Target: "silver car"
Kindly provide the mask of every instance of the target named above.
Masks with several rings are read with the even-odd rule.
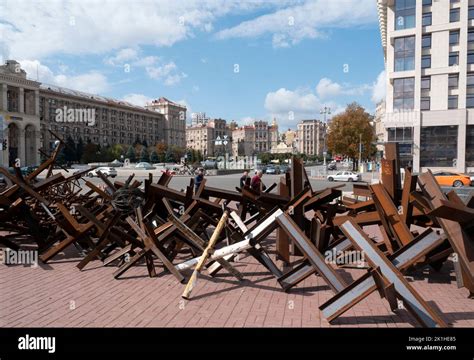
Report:
[[[139,162],[135,167],[135,168],[139,169],[152,170],[157,168],[147,162]]]
[[[340,171],[335,174],[327,176],[327,180],[330,181],[346,181],[348,182],[361,181],[361,174],[352,172],[353,171]]]
[[[99,171],[108,177],[112,177],[113,178],[117,176],[117,171],[115,168],[111,167],[99,167],[99,168],[92,170],[87,174],[89,178],[90,177],[98,176],[97,172]]]

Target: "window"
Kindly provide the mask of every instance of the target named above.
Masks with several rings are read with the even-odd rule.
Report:
[[[421,99],[420,106],[420,110],[430,110],[430,97],[422,97]]]
[[[420,161],[421,167],[427,167],[431,166],[440,167],[453,167],[457,158],[458,126],[434,126],[432,127],[421,127]]]
[[[469,167],[474,167],[474,125],[467,125],[466,130],[466,166]]]
[[[421,68],[423,69],[432,67],[431,66],[431,55],[423,55],[421,61]]]
[[[411,166],[413,162],[413,153],[412,149],[413,139],[413,127],[398,127],[396,128],[387,128],[388,142],[397,142],[399,149],[399,154],[400,166],[403,168],[407,166]]]
[[[468,89],[470,87],[474,87],[474,73],[468,73],[467,76],[467,85]]]
[[[468,11],[468,18],[469,20],[474,19],[474,6],[469,6]]]
[[[448,109],[457,109],[458,107],[458,95],[452,95],[448,96]]]
[[[430,26],[432,23],[432,13],[430,12],[422,15],[422,26]]]
[[[422,48],[431,48],[431,34],[425,34],[427,35],[423,35],[422,40]]]
[[[415,64],[415,60],[414,56],[415,52],[415,36],[406,37],[396,38],[394,43],[395,51],[395,71],[401,71],[414,70]]]
[[[459,30],[454,30],[456,31],[450,31],[449,38],[449,44],[452,45],[458,45],[459,43],[459,38],[460,34]]]
[[[450,52],[449,55],[449,66],[459,65],[459,52]]]
[[[393,85],[394,89],[394,110],[409,110],[414,108],[414,78],[403,78],[399,79],[394,79]]]
[[[472,94],[466,96],[466,108],[474,108],[474,95]]]
[[[458,88],[459,76],[459,74],[450,74],[449,76],[448,83],[448,87],[451,89]]]
[[[468,33],[468,42],[470,43],[474,42],[474,30],[469,30]]]
[[[474,52],[470,51],[469,53],[468,51],[467,58],[467,63],[470,64],[474,64]]]
[[[423,0],[422,3],[423,6],[431,6],[432,4],[432,0]]]
[[[450,12],[450,22],[456,22],[460,20],[460,9],[458,8],[454,9],[451,9]]]
[[[416,2],[416,0],[395,0],[395,30],[406,29],[415,27]]]
[[[424,90],[430,90],[431,77],[430,79],[429,75],[428,77],[422,77],[421,80],[421,89]]]

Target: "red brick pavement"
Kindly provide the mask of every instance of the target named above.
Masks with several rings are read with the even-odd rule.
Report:
[[[67,249],[65,253],[47,265],[41,265],[36,268],[0,265],[0,327],[216,327],[410,327],[418,325],[409,313],[403,310],[396,314],[391,312],[387,302],[374,293],[344,314],[331,325],[321,316],[318,306],[330,298],[333,294],[321,277],[313,276],[306,279],[288,294],[282,291],[275,278],[251,257],[242,256],[236,266],[246,278],[243,284],[223,271],[214,278],[202,275],[190,301],[181,299],[183,285],[177,283],[172,275],[163,273],[161,265],[156,261],[159,277],[149,279],[145,264],[131,268],[120,281],[113,278],[114,266],[103,267],[99,261],[94,261],[82,272],[75,268],[79,258],[75,249]],[[428,267],[407,277],[422,297],[440,311],[443,317],[452,327],[474,327],[474,300],[468,298],[468,290],[456,288],[452,264],[448,262],[438,274]],[[358,278],[365,272],[360,269],[338,269],[347,281]]]

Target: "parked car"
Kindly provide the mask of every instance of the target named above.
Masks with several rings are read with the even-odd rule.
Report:
[[[471,186],[474,186],[474,174],[470,174]]]
[[[208,159],[206,160],[201,162],[202,167],[205,169],[217,169],[217,161]]]
[[[108,177],[112,177],[113,178],[117,176],[117,171],[115,168],[111,167],[101,167],[97,168],[88,172],[86,176],[91,177],[98,176],[97,171],[99,171]]]
[[[154,166],[147,162],[140,162],[134,167],[138,169],[150,170],[157,169]]]
[[[327,170],[337,170],[337,164],[336,162],[332,162],[327,165]]]
[[[275,175],[280,173],[280,168],[277,166],[270,165],[266,167],[265,173],[268,174]]]
[[[286,165],[281,165],[280,167],[280,171],[282,174],[289,173],[291,169],[290,166]]]
[[[435,177],[439,185],[443,186],[456,187],[470,186],[472,181],[470,176],[465,174],[445,171],[441,171],[433,174]]]
[[[361,181],[361,174],[352,172],[350,171],[341,171],[333,175],[328,175],[327,178],[328,181],[346,181],[350,182],[357,181]]]
[[[257,171],[260,170],[261,170],[263,174],[266,174],[267,166],[263,165],[258,165],[255,169],[255,175]]]

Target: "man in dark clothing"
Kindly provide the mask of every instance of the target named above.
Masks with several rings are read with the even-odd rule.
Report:
[[[248,171],[244,171],[244,172],[241,178],[240,179],[240,187],[241,189],[245,186],[247,178],[248,178]]]
[[[196,193],[201,184],[204,178],[204,171],[201,169],[199,169],[194,181],[195,185],[195,189]]]

